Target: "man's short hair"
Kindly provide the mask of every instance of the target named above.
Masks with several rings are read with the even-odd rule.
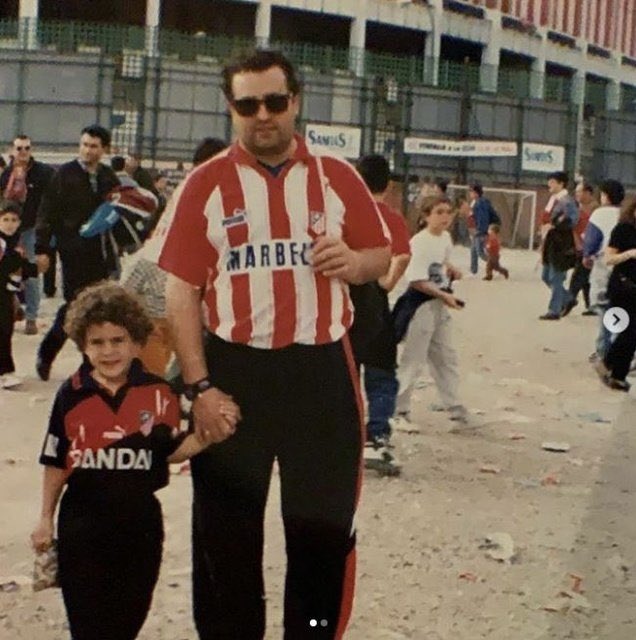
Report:
[[[594,193],[594,187],[590,183],[585,181],[581,181],[579,184],[581,188],[581,190],[589,193],[592,194]]]
[[[233,78],[236,74],[246,72],[262,72],[274,67],[280,67],[286,78],[288,91],[294,95],[300,94],[301,84],[296,75],[296,72],[292,64],[281,52],[273,50],[256,49],[243,55],[226,65],[222,72],[223,81],[222,86],[223,93],[228,100],[232,100],[233,96],[232,89],[232,84]]]
[[[442,193],[446,194],[449,182],[450,181],[444,178],[436,178],[434,182],[434,183],[439,189]]]
[[[479,183],[474,183],[470,186],[470,190],[471,190],[478,194],[480,198],[483,194],[483,186]]]
[[[113,156],[110,161],[111,167],[115,172],[120,172],[124,170],[126,162],[126,159],[122,156]]]
[[[569,177],[567,173],[562,171],[551,172],[547,177],[547,180],[555,180],[566,187],[569,181]]]
[[[83,128],[81,132],[81,135],[87,134],[88,135],[95,138],[99,138],[101,142],[103,147],[109,147],[111,143],[111,135],[109,131],[105,128],[99,125],[90,125]]]
[[[31,138],[27,135],[23,133],[20,133],[14,137],[14,141],[17,140],[31,140]]]
[[[198,144],[194,152],[192,162],[195,167],[221,152],[227,147],[227,143],[219,138],[210,137],[206,137]]]
[[[605,193],[608,199],[612,205],[617,206],[621,204],[625,197],[625,190],[622,183],[613,179],[608,179],[601,182],[599,186],[599,190],[601,193]]]
[[[357,170],[373,195],[383,193],[387,189],[390,177],[390,167],[388,162],[384,156],[377,154],[371,154],[361,157],[357,164]]]

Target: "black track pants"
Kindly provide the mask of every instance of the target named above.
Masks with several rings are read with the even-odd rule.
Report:
[[[263,519],[273,462],[276,457],[280,470],[282,511],[288,561],[285,589],[285,640],[341,638],[352,606],[355,563],[353,520],[359,490],[361,441],[361,427],[356,388],[353,381],[354,362],[340,342],[322,346],[295,345],[279,350],[265,350],[230,344],[209,336],[205,352],[216,386],[233,396],[244,415],[235,435],[192,460],[194,493],[193,518],[193,603],[196,626],[201,640],[261,640],[265,630],[265,605],[262,567],[263,545]]]

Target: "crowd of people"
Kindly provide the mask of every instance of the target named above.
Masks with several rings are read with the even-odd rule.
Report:
[[[395,421],[410,421],[411,396],[420,373],[427,364],[454,432],[474,428],[461,396],[458,358],[452,339],[452,316],[465,307],[452,286],[463,274],[452,259],[451,227],[459,219],[471,244],[470,272],[476,275],[484,262],[483,280],[511,276],[500,260],[501,219],[478,183],[453,202],[446,196],[447,181],[437,180],[435,193],[417,200],[418,230],[411,238],[404,217],[383,202],[391,171],[382,155],[365,156],[354,166],[334,157],[313,155],[295,129],[302,90],[294,68],[281,53],[259,50],[224,68],[223,87],[236,138],[233,144],[206,138],[195,151],[192,170],[167,203],[160,176],[151,177],[134,154],[102,163],[111,143],[109,131],[95,124],[81,130],[78,158],[54,170],[35,160],[28,135],[15,137],[11,161],[0,177],[0,379],[7,390],[20,384],[11,355],[12,328],[21,305],[15,298],[24,277],[25,333],[37,334],[39,273],[51,271],[51,255],[60,256],[64,302],[38,348],[35,371],[45,381],[67,337],[73,339],[82,354],[82,364],[56,394],[39,462],[45,466],[41,516],[31,538],[37,552],[51,550],[57,528],[60,585],[73,640],[136,638],[149,610],[161,560],[163,524],[155,491],[168,483],[168,463],[190,460],[193,485],[192,539],[193,613],[199,639],[264,637],[263,520],[273,463],[278,462],[287,557],[284,611],[285,638],[342,638],[350,615],[354,590],[356,532],[354,518],[359,496],[361,464],[384,473],[400,474],[390,438]],[[542,220],[542,278],[552,293],[544,320],[560,320],[572,312],[582,291],[587,315],[600,315],[611,306],[621,306],[635,319],[624,332],[612,337],[602,323],[592,360],[606,386],[628,391],[627,377],[636,347],[636,203],[624,204],[624,187],[612,179],[599,184],[600,207],[594,204],[595,189],[583,182],[570,197],[567,174],[549,175],[550,199]],[[103,203],[121,204],[122,188],[152,193],[154,205],[141,213],[150,235],[130,268],[122,272],[118,245],[110,246],[107,233],[86,235]],[[180,427],[181,403],[174,388],[190,402],[187,432]],[[388,294],[404,279],[408,285],[391,308]],[[365,422],[361,389],[368,399]]]

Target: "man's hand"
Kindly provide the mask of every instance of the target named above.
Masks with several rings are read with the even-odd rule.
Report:
[[[329,278],[339,278],[348,282],[357,282],[360,268],[360,257],[357,252],[349,248],[347,244],[341,239],[327,236],[320,236],[315,243],[312,252],[312,265],[315,270]]]
[[[37,254],[36,257],[36,263],[39,273],[45,273],[49,268],[50,264],[50,260],[48,255],[44,254]]]
[[[196,435],[199,440],[209,444],[221,442],[235,433],[237,424],[241,419],[240,408],[233,401],[232,397],[213,387],[200,394],[193,402],[192,410]]]
[[[54,527],[52,518],[42,518],[31,535],[31,541],[33,549],[38,553],[41,553],[47,550],[52,544]]]
[[[463,308],[458,302],[454,295],[450,293],[444,292],[440,298],[447,307],[454,309],[459,310]]]

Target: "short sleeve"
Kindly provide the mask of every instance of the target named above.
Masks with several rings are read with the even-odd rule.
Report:
[[[403,216],[382,203],[379,208],[382,215],[391,235],[391,248],[393,256],[402,255],[411,255],[409,240],[409,231]]]
[[[389,245],[389,232],[380,214],[378,207],[364,182],[351,165],[346,162],[330,157],[323,157],[321,161],[323,165],[325,175],[329,182],[329,186],[343,203],[345,207],[343,231],[343,239],[350,248],[356,250],[371,248],[384,247]]]
[[[632,244],[629,242],[630,238],[628,232],[628,225],[621,223],[612,229],[608,246],[614,248],[620,253],[621,253],[632,248]]]
[[[65,469],[67,465],[67,456],[70,444],[66,433],[65,424],[64,392],[62,387],[56,396],[52,409],[46,434],[39,459],[40,464]]]
[[[203,288],[206,283],[209,269],[216,265],[217,255],[208,238],[205,210],[211,194],[216,186],[214,165],[205,165],[189,176],[175,195],[174,214],[159,256],[159,267],[196,287]]]
[[[406,276],[409,282],[414,282],[429,279],[429,271],[430,261],[427,256],[429,252],[427,250],[426,233],[420,232],[411,238],[410,246],[412,258],[407,269]]]

